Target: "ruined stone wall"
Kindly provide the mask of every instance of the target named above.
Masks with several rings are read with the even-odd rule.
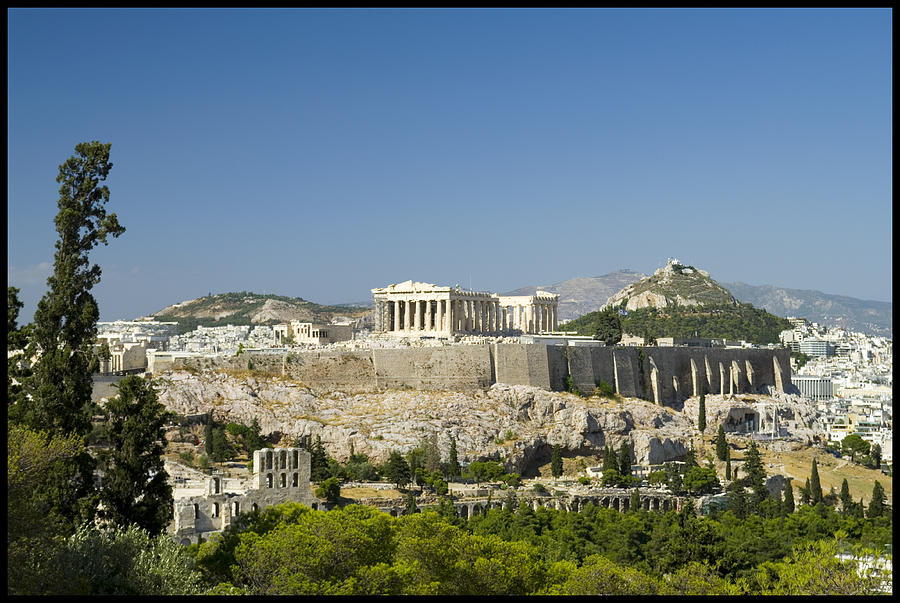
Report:
[[[353,393],[405,388],[464,391],[487,388],[494,383],[534,386],[553,391],[565,391],[570,375],[575,387],[589,394],[600,380],[610,383],[620,395],[647,399],[661,404],[677,402],[699,394],[702,388],[707,394],[754,393],[765,384],[787,389],[790,385],[789,352],[784,350],[659,347],[561,346],[537,344],[484,344],[425,348],[402,348],[355,351],[301,351],[284,354],[244,353],[238,356],[210,358],[178,358],[175,363],[178,368],[223,368],[237,370],[252,369],[290,378],[316,389],[334,389]],[[781,367],[780,377],[776,377],[775,364]]]
[[[258,449],[254,454],[254,474],[251,478],[250,489],[241,494],[224,491],[224,477],[215,475],[207,479],[204,493],[180,498],[174,501],[172,535],[175,541],[182,544],[196,543],[200,537],[208,538],[210,533],[222,531],[234,522],[241,514],[288,502],[299,502],[316,509],[320,503],[310,488],[310,454],[306,450],[295,448]]]
[[[374,376],[377,387],[398,389],[406,387],[431,390],[458,390],[487,389],[493,382],[492,360],[490,346],[485,345],[421,348],[376,349],[371,351],[374,363]]]
[[[600,380],[612,384],[618,393],[625,396],[635,396],[662,403],[680,401],[699,394],[702,387],[708,394],[756,392],[762,385],[777,385],[773,357],[777,357],[782,370],[781,380],[784,387],[790,385],[790,375],[782,369],[790,364],[788,350],[653,347],[621,348],[600,346],[574,347],[564,348],[568,363],[567,374],[571,376],[575,386],[585,393],[591,392]],[[549,387],[555,390],[564,389],[564,385]]]

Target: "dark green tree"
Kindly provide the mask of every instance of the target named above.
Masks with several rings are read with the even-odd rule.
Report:
[[[723,426],[719,424],[716,441],[716,453],[718,460],[722,461],[726,461],[726,455],[728,447],[726,438]]]
[[[109,162],[110,144],[92,142],[75,145],[76,153],[59,166],[59,211],[54,221],[58,235],[53,271],[47,282],[49,289],[37,305],[31,336],[38,358],[25,385],[28,397],[21,400],[11,414],[18,420],[35,429],[49,429],[52,433],[86,435],[90,433],[93,410],[90,366],[99,310],[91,291],[100,280],[101,268],[90,264],[88,253],[99,244],[107,244],[108,236],[117,237],[125,231],[114,213],[107,213],[105,206],[109,198],[109,188],[99,183],[105,180],[113,164]],[[82,458],[85,482],[90,479],[91,463]],[[81,483],[81,490],[90,489],[90,483]]]
[[[870,451],[870,457],[872,461],[871,467],[878,470],[881,466],[882,456],[881,445],[877,444],[872,444]]]
[[[712,492],[720,486],[714,470],[708,468],[695,466],[689,469],[686,473],[683,479],[683,484],[686,489],[693,494],[707,494]]]
[[[886,508],[885,504],[886,498],[884,490],[880,482],[876,480],[873,488],[871,500],[867,512],[867,517],[871,519],[884,516],[886,513]]]
[[[823,493],[817,467],[817,459],[814,458],[812,463],[811,472],[809,480],[809,484],[810,490],[809,489],[810,503],[813,505],[823,501]]]
[[[785,514],[789,514],[793,513],[795,509],[795,505],[792,482],[788,480],[783,491],[783,495],[782,508]]]
[[[390,455],[389,459],[384,468],[383,475],[392,483],[396,484],[398,488],[402,488],[410,483],[411,475],[411,471],[409,465],[404,457],[398,452],[394,451]]]
[[[726,479],[730,481],[732,478],[732,470],[731,461],[730,448],[726,448]]]
[[[320,436],[317,436],[315,442],[310,451],[310,466],[311,480],[315,482],[321,482],[329,477],[329,458],[325,451]]]
[[[761,502],[769,496],[766,486],[766,474],[756,442],[751,441],[745,456],[745,460],[743,465],[746,476],[744,480],[746,484],[752,491],[752,496],[750,500],[751,510],[756,510]]]
[[[208,457],[212,455],[214,448],[213,436],[214,424],[211,411],[208,415],[209,419],[204,426],[204,449]]]
[[[151,381],[135,376],[130,376],[119,381],[117,395],[108,400],[104,409],[109,447],[99,452],[99,467],[102,472],[100,499],[102,503],[102,517],[121,528],[134,524],[154,535],[162,533],[171,519],[173,510],[172,489],[168,482],[163,459],[166,442],[164,427],[168,414],[163,405],[159,403]]]
[[[636,488],[632,492],[629,503],[629,510],[634,511],[640,510],[641,506],[641,501],[639,492]]]
[[[842,439],[841,444],[841,449],[844,454],[849,454],[854,462],[870,453],[871,445],[858,434],[850,434]]]
[[[744,486],[742,482],[738,481],[734,481],[728,486],[727,493],[727,508],[735,514],[738,518],[742,519],[746,518],[749,512],[749,506]]]
[[[599,312],[596,318],[593,339],[602,341],[607,345],[614,345],[620,341],[622,337],[622,330],[619,309],[610,307]]]
[[[423,440],[422,447],[425,452],[425,461],[424,466],[427,471],[431,473],[440,471],[441,463],[441,457],[436,434],[432,434],[431,436]]]
[[[693,447],[692,443],[686,454],[685,461],[685,471],[689,470],[690,468],[698,466],[696,458],[696,453]]]
[[[705,430],[706,426],[706,414],[705,397],[705,393],[701,393],[699,401],[698,418],[698,429],[702,434]]]
[[[316,497],[325,498],[330,503],[337,503],[340,499],[340,480],[336,477],[329,477],[321,482],[319,486],[315,491]]]
[[[411,491],[406,494],[405,499],[405,504],[404,509],[402,515],[411,515],[419,512],[416,499],[414,492]]]
[[[91,400],[92,380],[90,369],[99,310],[91,291],[100,280],[101,268],[90,264],[88,253],[99,244],[107,244],[108,236],[117,237],[125,231],[114,213],[107,214],[105,206],[109,198],[109,189],[99,183],[105,180],[112,166],[109,160],[110,145],[93,142],[76,144],[76,153],[59,166],[57,181],[60,185],[55,225],[58,235],[52,275],[47,280],[48,290],[39,302],[28,334],[29,342],[26,358],[36,354],[37,359],[23,383],[21,392],[8,408],[8,420],[55,435],[74,435],[87,437],[92,429],[91,421],[95,406]],[[85,450],[71,460],[77,469],[77,477],[61,482],[55,494],[57,508],[74,522],[90,519],[95,512],[97,499],[93,484],[94,458]]]
[[[613,469],[618,471],[619,467],[615,452],[612,446],[606,446],[602,463],[602,470],[604,473],[608,470]]]
[[[624,477],[631,476],[631,465],[632,467],[630,446],[627,441],[623,441],[620,447],[618,457],[619,473]]]
[[[807,476],[804,486],[800,486],[800,505],[809,505],[811,501],[810,492],[810,480]]]
[[[560,477],[563,472],[563,463],[560,445],[557,444],[553,446],[551,454],[551,472],[554,477]]]
[[[850,493],[848,481],[844,478],[841,485],[840,496],[839,494],[841,505],[841,511],[842,515],[847,516],[853,507],[854,502]]]
[[[457,477],[461,474],[461,467],[458,461],[458,453],[455,438],[450,438],[450,445],[448,465],[448,473],[447,478],[449,479]]]

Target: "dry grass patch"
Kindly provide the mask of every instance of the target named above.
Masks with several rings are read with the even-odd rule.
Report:
[[[341,488],[341,497],[354,500],[369,499],[397,499],[402,498],[402,494],[397,489],[388,489],[384,490],[367,487],[355,487],[351,488]]]
[[[774,452],[761,448],[763,462],[768,474],[780,473],[792,478],[796,497],[798,488],[803,485],[810,474],[813,458],[817,458],[817,467],[823,491],[826,495],[832,487],[839,493],[843,479],[847,479],[851,495],[857,502],[861,497],[867,505],[870,500],[873,486],[876,479],[883,486],[888,503],[892,505],[892,479],[878,470],[870,469],[851,462],[843,458],[839,459],[820,450],[808,448],[803,450],[784,452]],[[774,467],[767,467],[771,463]]]

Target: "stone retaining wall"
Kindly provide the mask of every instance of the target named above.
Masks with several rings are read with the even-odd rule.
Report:
[[[474,344],[426,348],[405,348],[326,352],[318,351],[294,351],[283,354],[245,352],[238,356],[207,358],[176,358],[176,368],[225,368],[237,370],[254,370],[288,377],[315,389],[338,390],[354,393],[403,388],[466,391],[489,388],[493,383],[534,386],[553,391],[565,390],[570,376],[574,386],[588,394],[602,381],[609,383],[619,395],[644,398],[659,403],[677,402],[704,392],[709,394],[752,393],[764,386],[775,386],[783,390],[791,385],[788,350],[657,347],[562,346],[538,344]]]

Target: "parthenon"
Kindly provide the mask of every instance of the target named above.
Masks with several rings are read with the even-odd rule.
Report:
[[[557,328],[558,295],[542,291],[530,296],[501,296],[495,293],[462,290],[458,288],[410,281],[372,290],[375,302],[375,331],[408,337],[448,337],[459,334],[504,335],[523,333],[537,333],[553,331]]]

